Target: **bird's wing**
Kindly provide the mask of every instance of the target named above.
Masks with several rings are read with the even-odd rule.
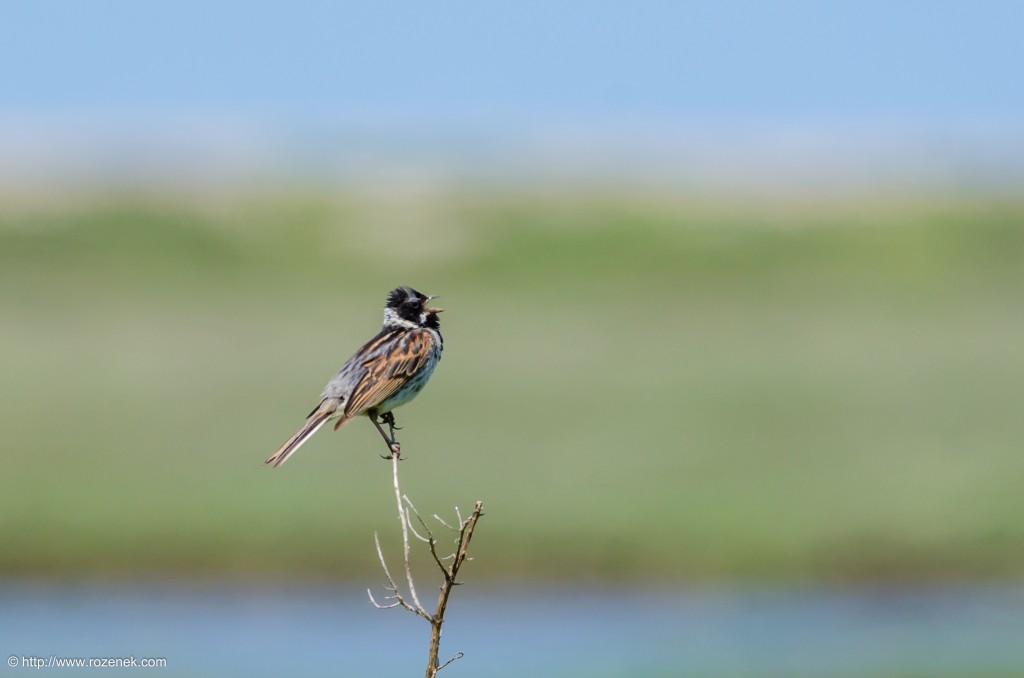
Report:
[[[345,406],[345,419],[355,416],[382,403],[394,394],[417,373],[427,365],[434,349],[432,334],[426,330],[412,330],[398,335],[393,341],[380,345],[380,350],[367,358],[363,364],[365,371]]]
[[[347,402],[366,372],[365,364],[371,362],[377,356],[386,350],[389,345],[397,341],[400,332],[394,329],[384,328],[351,356],[325,386],[321,398],[338,398],[344,402]]]

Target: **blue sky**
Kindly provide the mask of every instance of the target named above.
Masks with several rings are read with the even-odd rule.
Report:
[[[391,2],[136,0],[21,0],[7,3],[0,16],[0,176],[51,178],[62,172],[92,176],[103,166],[124,177],[179,168],[184,175],[244,173],[255,167],[342,174],[372,166],[518,167],[528,175],[539,167],[569,174],[601,168],[634,174],[715,177],[820,177],[822,167],[839,168],[838,176],[881,176],[895,166],[903,177],[946,177],[1006,183],[1024,175],[1024,2],[879,1],[557,2]]]
[[[309,119],[381,117],[402,122],[541,122],[548,120],[720,120],[800,122],[866,120],[1005,121],[1024,116],[1024,2],[767,2],[365,2],[109,1],[23,0],[6,5],[0,25],[0,111],[20,113],[215,113],[301,124]]]

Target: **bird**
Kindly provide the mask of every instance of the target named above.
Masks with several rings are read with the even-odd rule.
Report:
[[[361,347],[325,385],[319,404],[308,414],[305,424],[264,462],[273,467],[281,466],[307,440],[328,421],[335,420],[334,431],[361,414],[368,416],[382,436],[393,455],[400,455],[400,447],[394,435],[396,429],[393,410],[416,397],[428,381],[441,357],[443,344],[438,315],[443,309],[431,307],[428,303],[440,295],[426,295],[408,286],[400,286],[390,291],[384,308],[383,325],[379,333]],[[384,432],[381,421],[389,426],[390,435]]]

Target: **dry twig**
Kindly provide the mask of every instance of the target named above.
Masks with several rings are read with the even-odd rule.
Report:
[[[390,593],[384,598],[391,603],[378,603],[369,589],[368,594],[372,604],[379,609],[387,609],[399,606],[427,620],[432,627],[425,678],[434,678],[439,671],[464,655],[460,652],[441,664],[438,659],[441,634],[445,613],[452,590],[458,584],[457,577],[460,568],[467,559],[467,552],[477,521],[482,515],[482,501],[477,501],[470,516],[464,520],[457,506],[458,527],[451,526],[438,516],[434,516],[443,526],[459,533],[456,550],[450,555],[442,556],[437,552],[438,541],[409,498],[401,493],[398,472],[399,453],[392,449],[393,485],[403,538],[403,559],[408,596],[404,594],[388,568],[376,532],[374,536],[379,560],[388,582],[385,588]],[[436,607],[433,613],[428,613],[418,599],[411,569],[409,532],[427,544],[434,561],[442,572],[443,579]],[[411,516],[414,516],[422,529],[423,535],[412,525]],[[447,560],[452,561],[445,566]]]

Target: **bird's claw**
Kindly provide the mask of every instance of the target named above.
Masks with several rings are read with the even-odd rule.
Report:
[[[382,459],[387,460],[391,460],[396,458],[400,461],[404,459],[401,455],[400,445],[397,441],[389,445],[389,447],[391,454],[389,455],[380,455]]]

